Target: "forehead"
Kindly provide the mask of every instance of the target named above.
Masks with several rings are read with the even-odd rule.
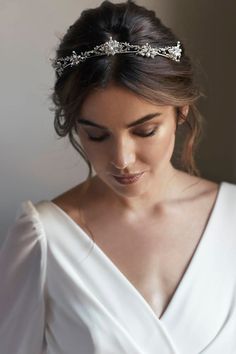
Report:
[[[127,123],[147,114],[148,113],[160,112],[161,113],[171,110],[172,107],[170,106],[159,105],[148,101],[136,94],[129,90],[125,88],[113,85],[111,85],[104,89],[100,88],[92,91],[86,98],[80,110],[80,114],[79,115],[83,118],[95,121],[102,124],[107,124],[114,121],[122,123]]]

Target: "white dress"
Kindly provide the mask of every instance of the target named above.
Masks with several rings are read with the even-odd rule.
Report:
[[[22,203],[15,222],[10,228],[0,254],[0,354],[181,354],[236,354],[236,185],[226,182],[221,182],[216,201],[204,232],[192,258],[165,312],[159,319],[140,293],[106,255],[76,223],[64,211],[51,201],[43,200],[34,205],[29,200]]]

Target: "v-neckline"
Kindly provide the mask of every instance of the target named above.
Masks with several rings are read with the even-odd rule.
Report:
[[[159,317],[152,308],[151,306],[141,293],[133,284],[124,274],[99,245],[91,239],[91,238],[76,221],[72,218],[61,208],[56,204],[50,200],[46,200],[46,202],[59,212],[63,216],[78,230],[80,231],[86,240],[86,241],[93,242],[94,249],[104,258],[110,263],[110,265],[123,280],[126,284],[139,298],[147,309],[157,322],[163,322],[174,300],[175,299],[184,283],[186,277],[192,268],[199,251],[203,246],[207,239],[207,235],[209,234],[212,223],[214,224],[214,220],[217,208],[218,208],[220,197],[221,196],[224,182],[220,182],[218,189],[213,206],[209,215],[208,219],[201,236],[186,269],[172,295],[170,300],[162,313]]]

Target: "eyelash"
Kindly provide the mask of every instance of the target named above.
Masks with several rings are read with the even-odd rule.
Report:
[[[155,135],[156,132],[158,128],[157,127],[155,128],[150,132],[145,134],[146,133],[142,134],[136,134],[143,138],[147,138],[152,136]],[[88,139],[93,141],[100,142],[105,140],[105,139],[109,137],[108,135],[103,136],[99,137],[93,137],[88,135]]]

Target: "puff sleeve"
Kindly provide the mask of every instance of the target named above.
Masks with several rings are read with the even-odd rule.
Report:
[[[13,224],[9,229],[5,240],[0,250],[0,354],[43,354],[45,351],[44,334],[45,324],[45,295],[46,263],[46,237],[36,209],[31,201],[24,201],[17,211],[16,218]]]

